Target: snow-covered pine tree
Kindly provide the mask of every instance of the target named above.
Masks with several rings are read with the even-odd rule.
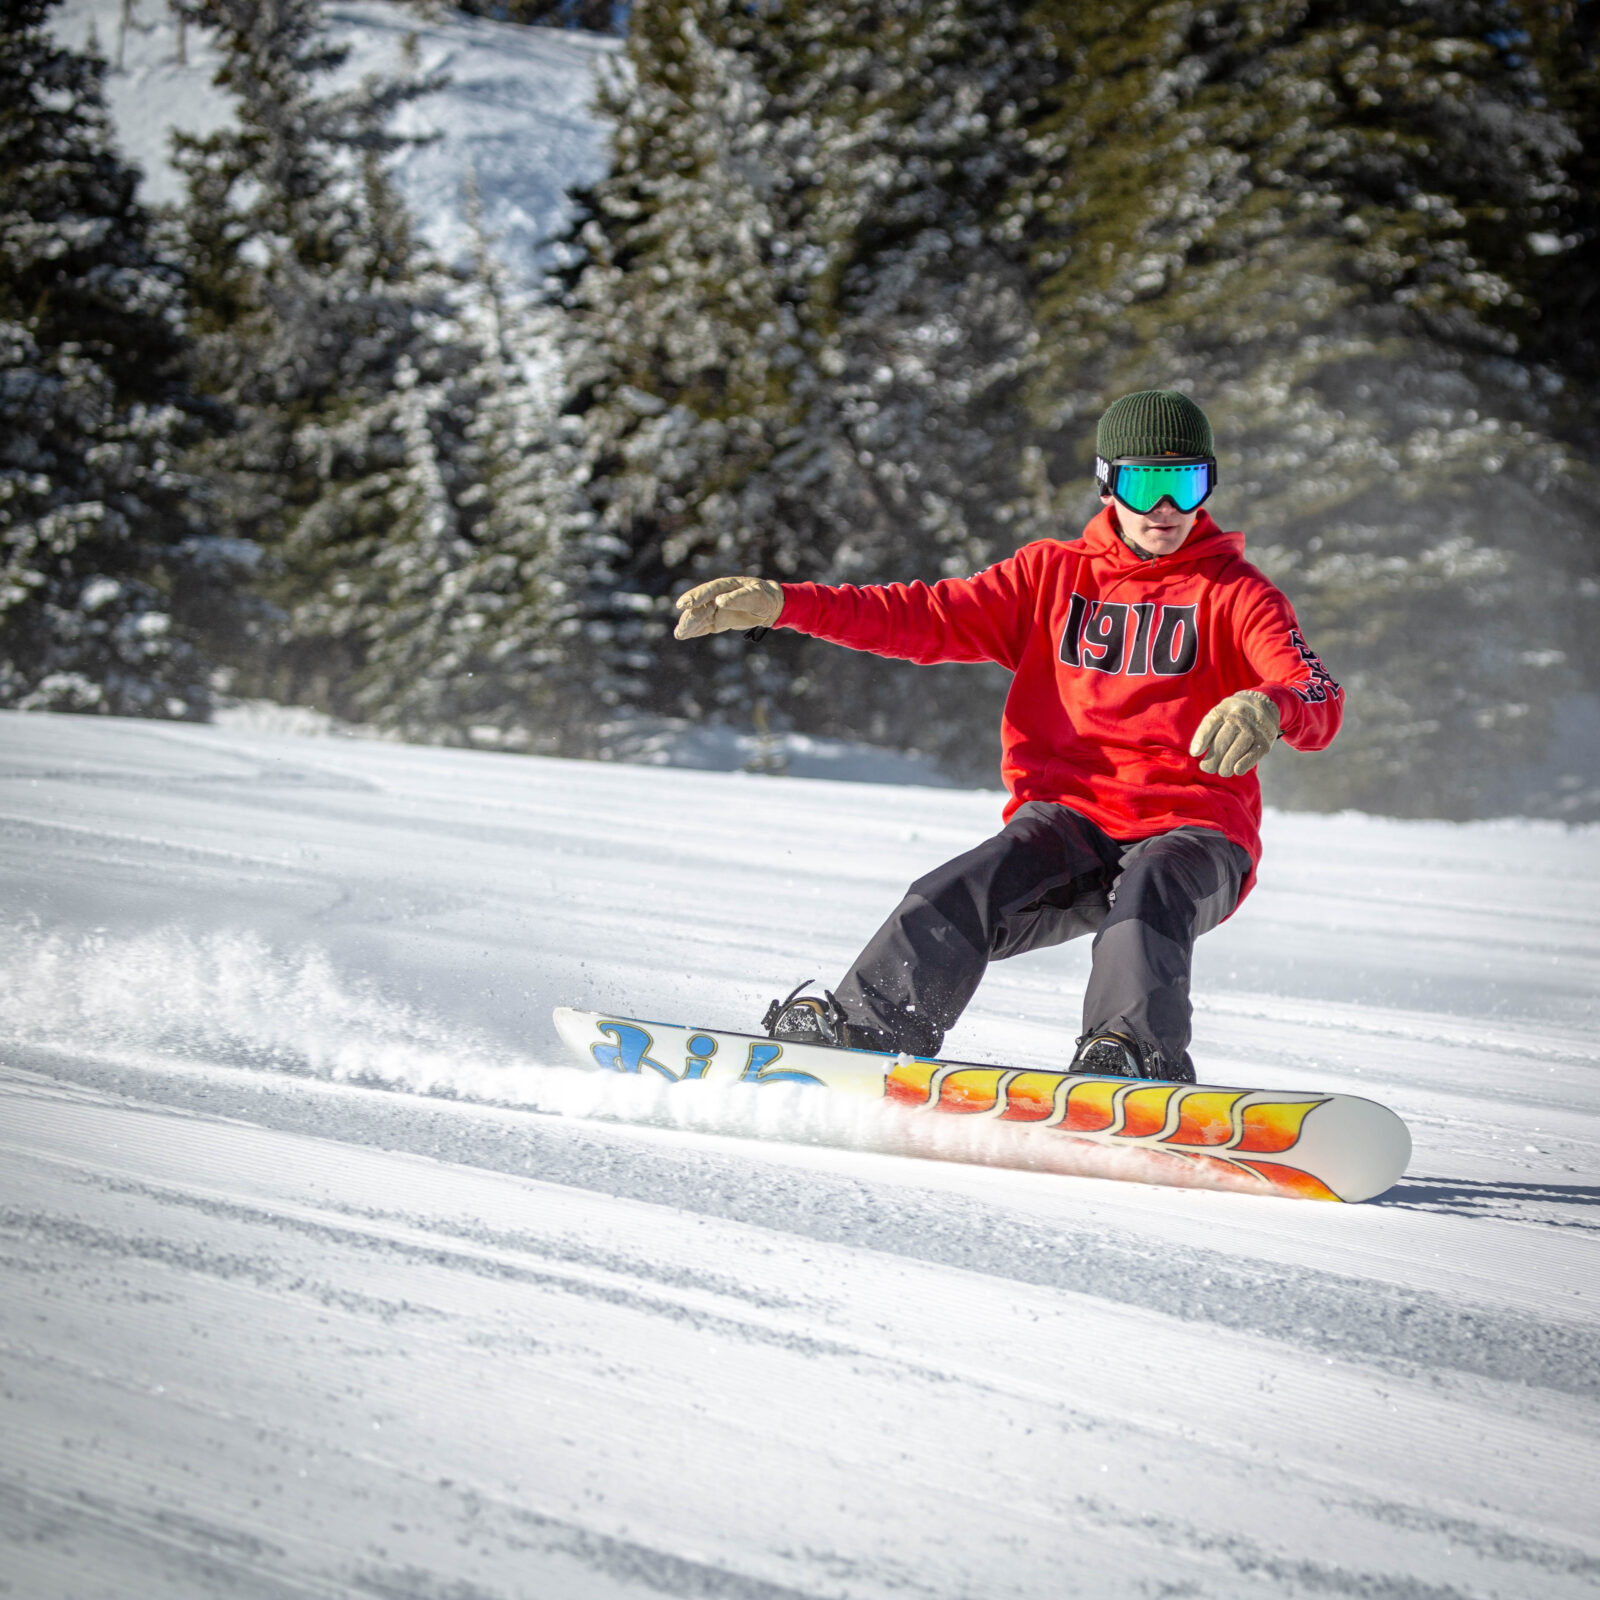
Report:
[[[469,724],[475,741],[510,748],[579,753],[589,749],[595,703],[581,658],[574,651],[578,630],[574,557],[593,518],[582,494],[585,468],[577,419],[560,415],[558,311],[514,298],[503,309],[500,366],[490,383],[478,426],[486,512],[479,549],[471,568],[474,683]]]
[[[199,406],[183,384],[182,288],[179,273],[152,245],[149,218],[134,200],[138,176],[113,149],[102,93],[103,61],[59,47],[44,25],[55,0],[11,0],[0,40],[0,706],[189,718],[205,715],[207,695],[203,665],[174,614],[175,604],[205,605],[212,589],[198,536],[193,483],[178,470],[177,459],[198,433]]]
[[[572,628],[568,558],[584,520],[574,419],[559,418],[553,310],[511,290],[479,226],[476,273],[456,296],[465,327],[447,346],[479,352],[472,367],[424,378],[408,362],[397,375],[407,464],[392,496],[396,526],[408,530],[377,555],[387,600],[365,632],[359,696],[370,719],[412,737],[517,750],[560,751],[572,743],[568,728],[587,701],[567,665],[566,644]]]
[[[456,9],[495,20],[524,24],[570,27],[605,33],[621,32],[630,7],[629,0],[461,0]]]
[[[178,161],[190,184],[185,221],[204,382],[231,410],[237,426],[201,459],[218,490],[218,515],[235,537],[253,541],[264,553],[258,590],[268,604],[236,661],[241,688],[385,723],[394,681],[372,650],[394,636],[395,616],[479,515],[460,504],[472,483],[467,435],[473,414],[468,374],[479,354],[456,314],[454,280],[419,256],[383,161],[403,141],[388,130],[393,110],[431,87],[418,78],[368,81],[335,91],[324,83],[346,54],[328,42],[317,0],[180,0],[191,23],[211,30],[224,55],[218,81],[235,99],[238,123],[201,139],[179,139]],[[407,662],[406,689],[419,664]]]
[[[1560,389],[1547,396],[1554,417],[1588,463],[1600,464],[1600,8],[1583,0],[1550,0],[1521,7],[1523,29],[1513,43],[1537,75],[1542,104],[1564,120],[1575,144],[1562,160],[1567,181],[1545,199],[1537,230],[1526,241],[1533,258],[1525,272],[1519,308],[1525,345],[1560,378]],[[1599,471],[1583,485],[1589,514],[1586,541],[1572,562],[1573,587],[1570,602],[1579,615],[1570,648],[1574,678],[1593,701],[1600,696],[1600,523],[1591,512],[1600,493]],[[1578,805],[1562,804],[1563,814],[1576,814]],[[1565,780],[1572,789],[1580,787],[1573,774]]]
[[[1562,161],[1567,181],[1544,198],[1539,229],[1525,241],[1533,257],[1527,296],[1520,309],[1529,323],[1528,338],[1543,358],[1570,375],[1576,384],[1575,409],[1586,414],[1591,428],[1600,429],[1594,394],[1600,386],[1600,11],[1587,0],[1541,0],[1518,7],[1520,27],[1507,42],[1514,59],[1521,56],[1536,75],[1539,103],[1565,121],[1575,142]]]
[[[772,634],[758,650],[726,638],[692,651],[668,646],[671,596],[693,582],[729,570],[839,582],[932,577],[973,571],[1041,530],[1047,498],[1030,479],[1027,420],[1020,403],[1032,342],[1020,239],[1005,203],[1027,154],[1016,123],[1035,56],[1016,7],[1000,0],[855,0],[827,7],[718,0],[664,0],[634,13],[626,63],[603,97],[615,125],[613,173],[586,196],[585,264],[567,301],[577,332],[572,410],[583,419],[598,527],[590,543],[596,688],[613,707],[770,722],[918,747],[989,775],[999,686],[970,669],[907,669]]]
[[[1085,449],[1095,411],[1118,390],[1169,383],[1194,391],[1214,414],[1223,447],[1219,514],[1251,531],[1253,556],[1291,591],[1314,640],[1351,691],[1346,733],[1327,756],[1267,765],[1268,791],[1281,801],[1470,816],[1500,770],[1541,750],[1551,700],[1569,685],[1573,635],[1581,629],[1570,575],[1584,541],[1593,474],[1554,414],[1552,375],[1518,339],[1529,244],[1576,148],[1571,130],[1505,45],[1506,7],[1476,0],[1240,0],[1222,7],[1183,0],[1047,0],[1038,7],[1062,67],[1038,129],[1045,178],[1032,188],[1047,369],[1038,391],[1044,418]]]

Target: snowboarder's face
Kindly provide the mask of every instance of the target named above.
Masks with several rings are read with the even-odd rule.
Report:
[[[1164,556],[1180,549],[1192,531],[1200,513],[1198,509],[1187,513],[1178,511],[1170,499],[1164,499],[1147,513],[1134,512],[1112,496],[1103,494],[1100,498],[1105,506],[1110,507],[1118,531],[1127,542],[1148,556]]]

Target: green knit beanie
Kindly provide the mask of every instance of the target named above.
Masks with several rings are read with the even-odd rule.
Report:
[[[1169,453],[1210,458],[1215,456],[1212,428],[1203,410],[1193,400],[1176,390],[1151,390],[1132,393],[1119,398],[1104,412],[1097,427],[1096,454],[1109,463],[1120,457],[1156,456]]]

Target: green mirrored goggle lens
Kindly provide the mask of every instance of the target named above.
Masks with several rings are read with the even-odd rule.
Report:
[[[1140,514],[1148,513],[1165,498],[1170,498],[1180,512],[1187,513],[1196,510],[1206,498],[1214,484],[1214,469],[1209,462],[1164,464],[1115,464],[1111,470],[1111,493],[1131,510]]]

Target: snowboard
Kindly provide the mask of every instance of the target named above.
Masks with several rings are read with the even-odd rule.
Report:
[[[1403,1173],[1411,1155],[1410,1131],[1394,1112],[1376,1102],[1348,1095],[1201,1085],[1006,1067],[776,1041],[764,1036],[659,1023],[563,1007],[554,1009],[556,1029],[577,1060],[589,1069],[662,1078],[681,1084],[798,1084],[821,1091],[862,1096],[922,1112],[1014,1124],[1040,1139],[1072,1139],[1147,1158],[1100,1165],[1102,1174],[1159,1184],[1238,1189],[1269,1195],[1330,1201],[1362,1201],[1386,1191]]]

